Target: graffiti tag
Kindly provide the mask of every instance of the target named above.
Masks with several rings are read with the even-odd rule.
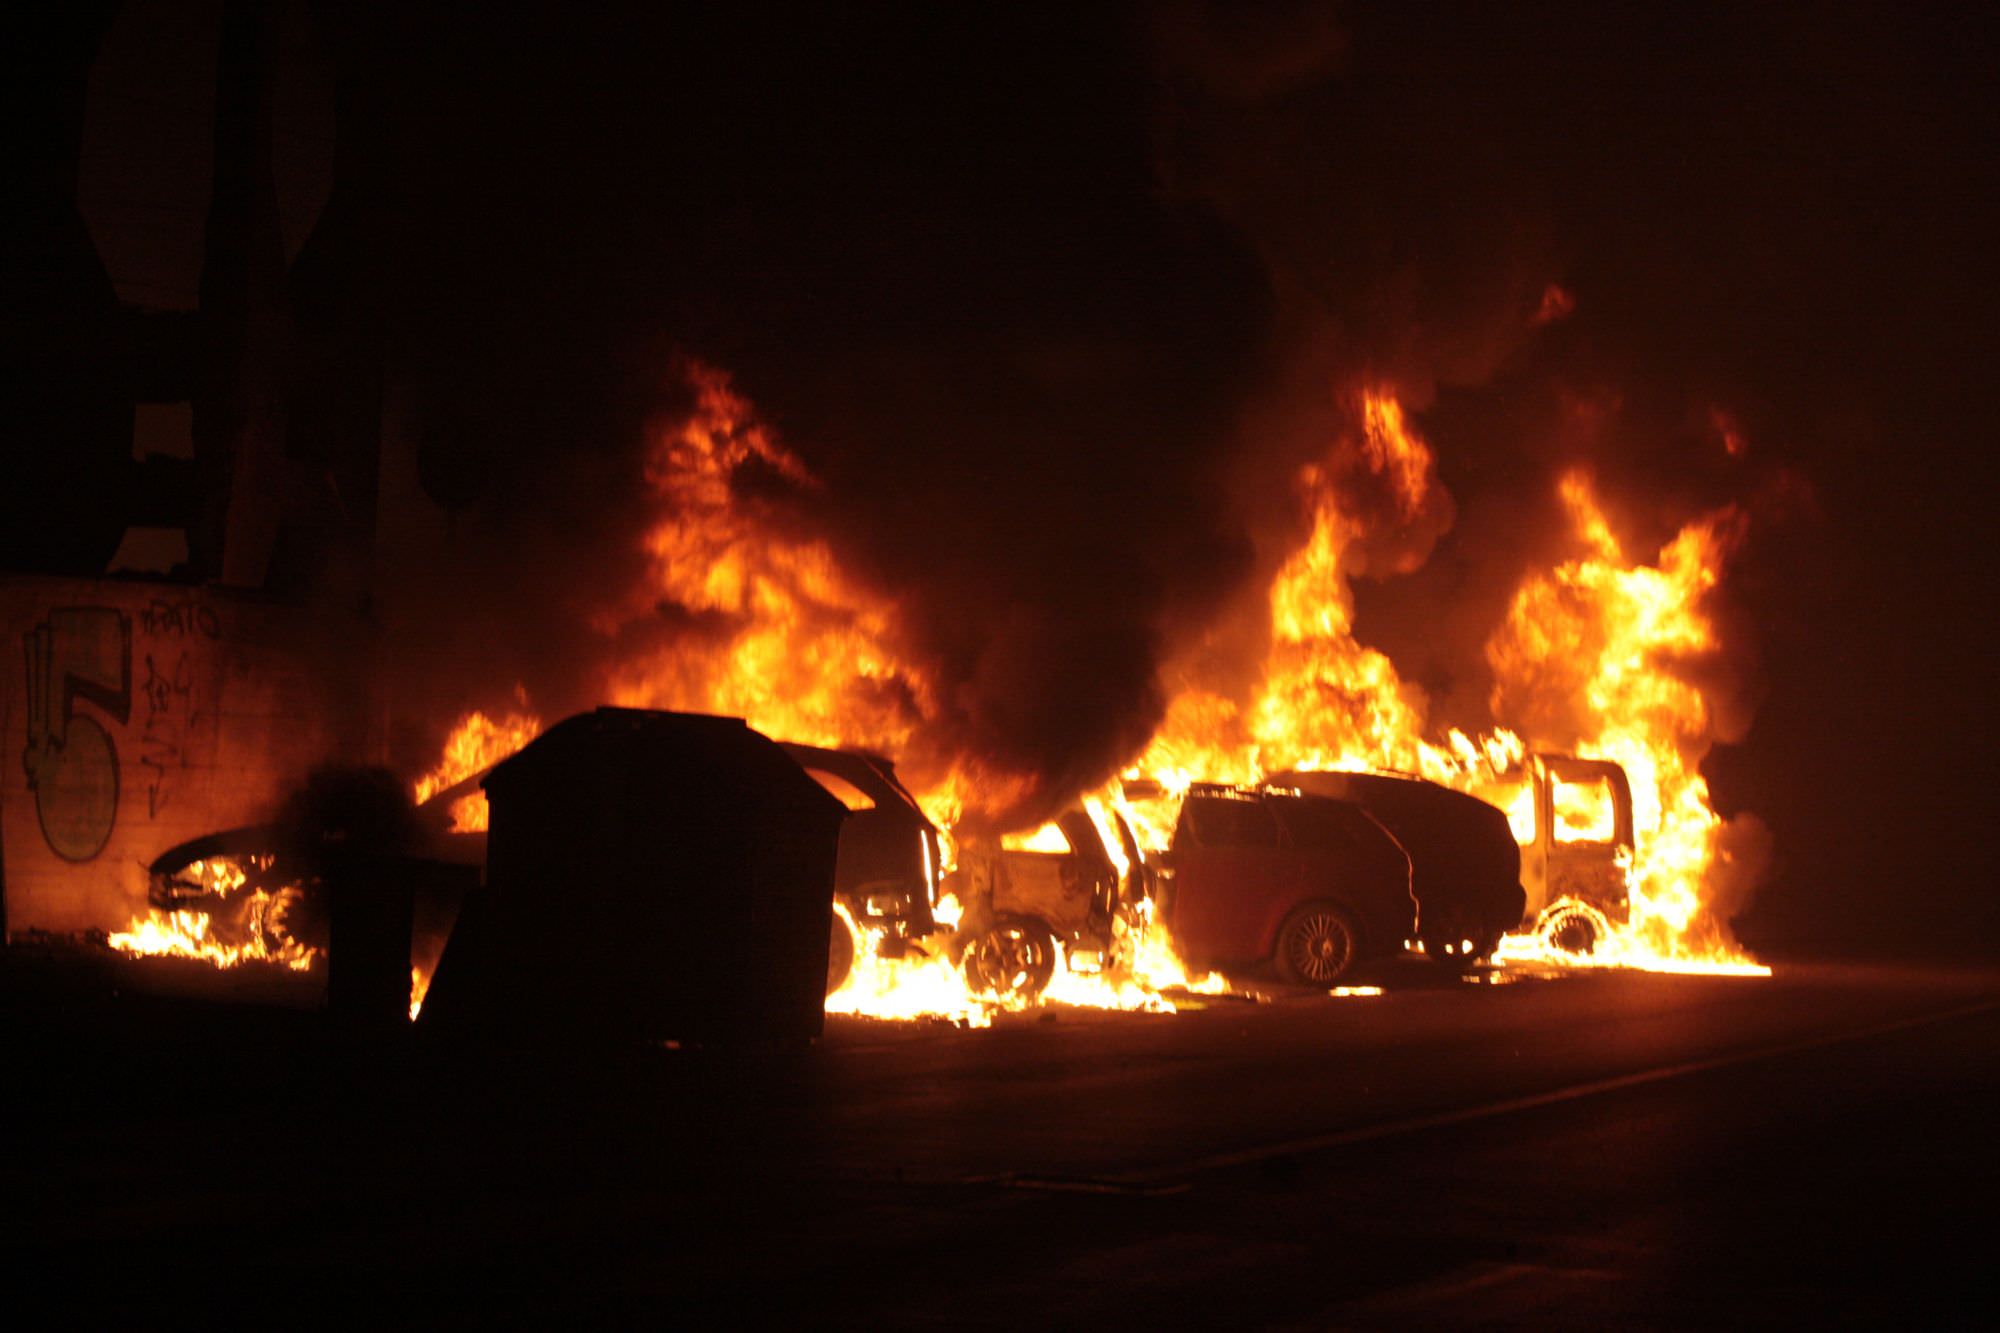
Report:
[[[174,601],[155,598],[140,612],[140,623],[146,633],[153,636],[178,638],[199,637],[213,639],[220,637],[219,617],[211,606],[189,599]]]
[[[192,718],[193,673],[188,653],[184,648],[173,658],[170,666],[163,669],[152,652],[144,655],[144,676],[139,689],[144,708],[140,737],[140,765],[147,773],[148,818],[154,818],[167,803],[166,782],[169,767],[184,763],[183,738]]]

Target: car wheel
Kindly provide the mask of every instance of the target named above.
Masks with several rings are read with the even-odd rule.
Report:
[[[1032,999],[1046,987],[1054,972],[1055,942],[1047,926],[1035,918],[1005,915],[997,917],[992,926],[972,939],[964,950],[963,965],[968,984],[976,992],[1007,998]]]
[[[833,911],[830,931],[825,994],[831,995],[840,989],[851,973],[856,952],[856,943],[852,929],[841,912]]]
[[[1579,958],[1591,956],[1610,933],[1610,923],[1603,913],[1589,904],[1573,899],[1567,899],[1548,906],[1539,919],[1535,930],[1545,949]]]
[[[1279,929],[1274,958],[1279,977],[1290,984],[1320,987],[1330,986],[1350,970],[1360,953],[1360,932],[1350,913],[1332,903],[1308,903],[1291,912]]]

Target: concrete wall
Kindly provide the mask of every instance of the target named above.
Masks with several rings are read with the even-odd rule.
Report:
[[[145,910],[146,866],[160,851],[198,835],[269,818],[279,802],[315,763],[359,758],[363,717],[349,664],[360,658],[359,628],[226,590],[144,583],[0,575],[0,860],[7,932],[120,929]]]

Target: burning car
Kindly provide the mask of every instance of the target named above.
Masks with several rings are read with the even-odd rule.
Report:
[[[205,938],[232,955],[309,966],[313,956],[327,947],[327,916],[319,894],[311,892],[317,877],[286,845],[276,825],[258,825],[205,835],[164,851],[148,867],[148,900],[153,909],[200,921]]]
[[[1590,954],[1614,924],[1625,922],[1629,911],[1627,873],[1634,854],[1634,818],[1630,784],[1624,768],[1613,761],[1539,752],[1530,756],[1525,767],[1526,789],[1518,801],[1532,816],[1514,821],[1522,846],[1522,881],[1526,894],[1527,919],[1533,919],[1538,934],[1553,947],[1572,954]]]
[[[1282,788],[1236,788],[1215,784],[1193,784],[1183,801],[1168,851],[1161,913],[1190,967],[1241,966],[1270,962],[1282,980],[1298,985],[1327,986],[1336,982],[1361,960],[1395,953],[1410,938],[1417,918],[1410,857],[1385,827],[1358,804]]]
[[[781,742],[781,747],[822,787],[842,802],[849,812],[840,834],[834,888],[836,907],[830,941],[826,984],[829,995],[848,977],[859,941],[856,931],[879,932],[880,950],[889,957],[920,946],[917,942],[934,932],[942,856],[936,828],[896,776],[893,763],[880,755]]]
[[[1427,957],[1449,970],[1460,971],[1493,953],[1505,933],[1516,928],[1523,918],[1526,896],[1520,881],[1522,857],[1504,812],[1486,801],[1413,776],[1383,773],[1318,771],[1277,773],[1269,779],[1272,784],[1358,804],[1395,837],[1408,855],[1418,907],[1417,936]]]
[[[419,976],[429,977],[465,894],[478,885],[486,835],[453,832],[448,809],[458,790],[410,810],[396,780],[376,771],[330,769],[316,774],[290,800],[278,821],[210,833],[166,849],[148,863],[148,899],[161,939],[142,931],[113,938],[138,953],[188,951],[225,965],[247,961],[277,963],[305,972],[326,955],[333,931],[327,872],[345,855],[388,857],[397,878],[413,889],[411,963]]]
[[[1135,937],[1142,904],[1152,895],[1149,874],[1130,827],[1115,813],[1107,814],[1104,829],[1083,808],[1071,808],[1041,830],[1025,846],[993,848],[967,845],[946,885],[961,905],[962,915],[954,945],[972,990],[999,995],[1033,997],[1049,984],[1060,948],[1074,971],[1100,971],[1118,964],[1127,941]]]

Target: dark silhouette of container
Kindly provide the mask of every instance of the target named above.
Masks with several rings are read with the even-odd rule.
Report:
[[[411,983],[410,960],[415,882],[421,868],[409,858],[338,856],[326,858],[321,886],[328,903],[328,949],[327,1010],[339,1023],[361,1030],[393,1033],[407,1025]]]
[[[566,719],[491,772],[483,783],[491,803],[486,889],[466,906],[437,970],[419,1022],[422,1029],[449,1035],[532,1041],[806,1042],[821,1033],[832,894],[844,808],[775,743],[734,718],[606,708]]]

